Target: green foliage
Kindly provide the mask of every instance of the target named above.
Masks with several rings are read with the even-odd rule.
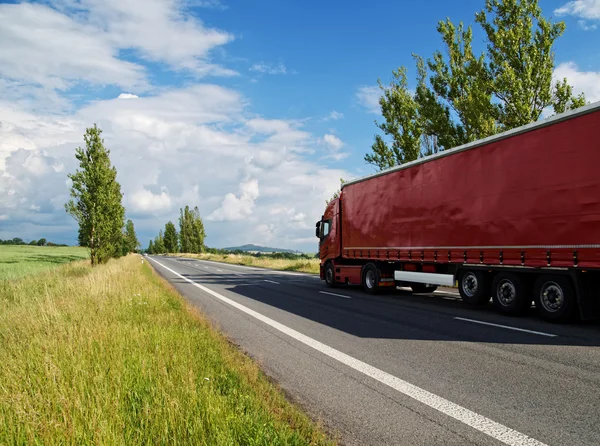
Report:
[[[125,254],[133,252],[137,252],[140,246],[141,246],[137,238],[133,222],[131,220],[127,220],[125,227],[124,242],[125,250]]]
[[[80,170],[68,175],[72,182],[71,191],[71,199],[65,206],[66,211],[79,223],[79,245],[90,248],[90,258],[92,266],[107,262],[109,258],[119,256],[121,252],[123,239],[122,232],[125,211],[122,202],[122,196],[120,184],[116,180],[116,168],[110,164],[110,151],[104,147],[104,142],[101,138],[102,130],[95,126],[87,129],[84,137],[86,148],[76,148],[76,157],[79,162]]]
[[[149,245],[147,249],[147,253],[150,254],[155,254],[154,245],[153,241],[151,239],[149,242]]]
[[[166,253],[165,245],[164,242],[164,238],[162,230],[159,230],[159,235],[155,238],[154,243],[154,253],[157,254],[162,254]]]
[[[179,245],[178,236],[175,225],[170,221],[165,224],[164,241],[165,248],[167,253],[175,253],[179,252]]]
[[[29,244],[29,245],[34,246],[38,245],[37,244],[37,241],[36,240],[32,240]]]
[[[43,246],[46,245],[47,241],[45,238],[41,238],[37,241],[37,245],[39,246]]]
[[[379,82],[382,93],[379,103],[385,123],[375,123],[384,135],[376,135],[371,152],[365,155],[365,160],[380,170],[404,163],[526,124],[537,121],[545,110],[552,108],[555,114],[586,105],[585,95],[574,96],[572,87],[565,78],[552,85],[552,75],[554,67],[554,43],[566,30],[563,22],[554,23],[543,16],[538,0],[485,0],[485,9],[475,15],[475,20],[483,29],[487,42],[486,51],[477,56],[472,50],[473,32],[471,26],[465,27],[462,22],[457,26],[447,19],[438,23],[437,30],[443,42],[444,51],[434,51],[433,58],[426,61],[418,55],[414,55],[417,67],[417,87],[414,92],[409,89],[405,67],[394,70],[392,82],[386,88]]]
[[[188,253],[199,253],[203,252],[204,247],[205,229],[197,206],[191,211],[188,205],[184,209],[180,209],[179,225],[180,227],[179,237],[180,241],[181,252]]]

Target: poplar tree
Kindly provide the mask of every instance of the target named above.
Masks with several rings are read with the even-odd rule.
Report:
[[[444,45],[444,51],[435,51],[431,60],[413,54],[417,65],[417,85],[414,91],[409,88],[404,67],[394,70],[392,82],[385,87],[379,82],[382,93],[379,102],[385,123],[375,123],[384,134],[376,136],[371,152],[365,155],[365,161],[381,170],[523,125],[538,121],[546,110],[559,113],[586,105],[584,94],[574,96],[572,87],[566,79],[559,79],[553,85],[554,45],[565,29],[564,21],[555,23],[544,17],[538,0],[486,0],[484,9],[475,15],[475,20],[481,27],[488,42],[484,52],[476,56],[472,47],[473,33],[471,26],[465,27],[462,22],[456,25],[449,19],[438,22],[437,30]]]
[[[66,210],[79,224],[78,240],[80,245],[90,248],[90,258],[92,266],[107,262],[110,258],[119,256],[121,252],[123,237],[122,233],[125,210],[122,204],[122,196],[120,184],[116,180],[117,171],[115,167],[111,165],[110,152],[104,145],[104,141],[101,137],[102,130],[95,125],[91,128],[87,128],[84,136],[85,148],[77,147],[75,157],[79,162],[79,169],[73,174],[68,174],[68,178],[72,181],[70,192],[72,199],[64,205]]]
[[[125,241],[125,245],[128,253],[131,252],[137,252],[140,246],[140,244],[137,238],[132,220],[127,220],[125,227],[125,233],[124,237]]]
[[[165,249],[167,253],[174,253],[179,252],[178,235],[174,224],[170,221],[165,224],[164,241]]]

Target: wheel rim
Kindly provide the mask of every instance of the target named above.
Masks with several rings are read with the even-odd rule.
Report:
[[[375,284],[375,273],[372,271],[374,270],[368,270],[366,273],[365,277],[365,281],[367,288],[371,289],[374,288]]]
[[[477,293],[478,287],[478,281],[476,276],[472,273],[468,273],[463,276],[462,283],[463,292],[469,297],[473,297]]]
[[[553,282],[546,282],[542,288],[540,298],[540,302],[544,309],[550,312],[554,312],[559,311],[562,307],[564,303],[564,293],[561,287],[557,283]]]
[[[504,306],[509,306],[514,303],[516,296],[516,289],[514,284],[510,280],[504,279],[499,284],[497,289],[497,293],[498,301]]]
[[[333,281],[333,271],[331,267],[328,267],[326,271],[326,280],[328,283],[332,283]]]

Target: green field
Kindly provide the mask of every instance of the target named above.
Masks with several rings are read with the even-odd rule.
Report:
[[[85,259],[89,257],[89,252],[86,248],[76,247],[58,247],[18,245],[0,245],[0,280],[7,279],[15,279],[42,271],[54,268],[61,264],[77,260]]]
[[[134,444],[253,445],[309,445],[332,444],[331,440],[264,375],[256,364],[223,337],[138,255],[130,255],[92,269],[87,261],[74,262],[16,280],[0,280],[0,435],[0,444]],[[79,252],[65,250],[62,256],[66,261]],[[34,257],[43,250],[33,250]]]

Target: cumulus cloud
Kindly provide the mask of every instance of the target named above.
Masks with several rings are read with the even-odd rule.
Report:
[[[210,221],[234,221],[246,219],[252,215],[256,199],[260,196],[259,188],[257,180],[250,180],[240,184],[240,193],[239,197],[229,192],[225,197],[220,207],[211,213],[206,219]]]
[[[381,91],[378,86],[363,86],[359,87],[356,93],[356,97],[358,102],[367,112],[375,114],[379,114],[380,112],[379,99],[381,95]]]
[[[574,0],[568,2],[554,11],[558,16],[567,15],[571,15],[585,19],[596,20],[600,20],[600,0]]]
[[[64,1],[0,6],[0,131],[0,238],[45,238],[70,243],[76,241],[76,224],[63,208],[70,195],[67,174],[78,168],[73,150],[82,145],[85,128],[97,123],[118,173],[128,217],[133,219],[142,242],[146,243],[169,220],[176,222],[180,207],[197,205],[205,219],[209,246],[219,247],[244,243],[271,243],[278,246],[314,250],[317,242],[312,236],[313,223],[322,215],[324,202],[339,186],[339,178],[353,176],[342,170],[329,168],[313,153],[323,149],[324,142],[306,128],[306,121],[267,118],[251,110],[248,100],[239,91],[192,78],[185,86],[163,85],[160,89],[150,86],[146,61],[158,62],[174,70],[185,70],[193,75],[234,74],[211,62],[211,50],[232,40],[231,34],[210,28],[184,11],[182,1],[146,1],[142,9],[125,1],[69,0]],[[121,93],[75,106],[69,99],[69,89],[80,84],[117,87]],[[332,133],[328,146],[333,154],[339,144]],[[135,62],[124,61],[122,54],[135,54]]]
[[[342,148],[344,144],[343,143],[337,136],[330,134],[326,134],[323,138],[324,141],[326,145],[330,148],[334,150],[338,150]]]
[[[51,6],[34,3],[6,4],[0,5],[0,79],[0,94],[11,91],[9,87],[18,87],[24,92],[31,90],[38,96],[43,96],[41,92],[66,91],[80,82],[101,86],[115,85],[138,91],[148,90],[149,86],[145,66],[122,59],[121,51],[132,51],[145,60],[167,64],[171,69],[186,70],[198,76],[209,75],[235,75],[234,71],[210,62],[210,50],[234,40],[231,34],[212,28],[205,27],[199,20],[184,12],[181,1],[147,1],[141,8],[139,3],[119,0],[82,0],[62,2],[49,2]]]
[[[593,102],[600,101],[600,72],[588,71],[580,71],[577,65],[573,62],[566,62],[558,65],[554,70],[553,77],[557,80],[566,78],[573,87],[576,94],[584,93],[588,101]]]

